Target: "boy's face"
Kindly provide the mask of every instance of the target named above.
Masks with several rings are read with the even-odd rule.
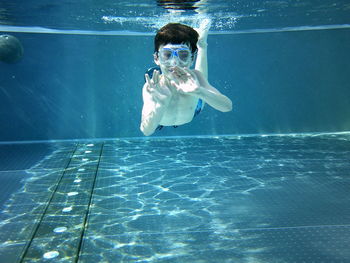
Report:
[[[155,63],[161,67],[162,71],[166,71],[163,73],[165,73],[172,70],[172,68],[177,67],[188,68],[192,65],[193,59],[192,53],[191,50],[188,45],[184,44],[169,44],[165,45],[161,45],[158,52],[155,55],[154,60],[155,58]]]

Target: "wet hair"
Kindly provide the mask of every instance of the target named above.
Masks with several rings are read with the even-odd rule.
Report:
[[[192,55],[197,51],[197,43],[199,35],[196,30],[189,26],[178,23],[170,23],[159,29],[155,37],[154,42],[155,52],[158,52],[160,46],[168,44],[188,44],[191,48]]]

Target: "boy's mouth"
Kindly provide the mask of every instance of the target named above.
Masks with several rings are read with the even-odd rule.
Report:
[[[169,72],[173,72],[177,71],[178,68],[184,68],[186,67],[182,67],[178,65],[176,66],[172,66],[167,68]]]

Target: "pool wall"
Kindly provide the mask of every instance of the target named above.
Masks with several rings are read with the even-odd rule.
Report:
[[[13,33],[24,45],[24,58],[16,64],[0,63],[0,141],[94,138],[137,137],[142,136],[139,127],[142,104],[141,89],[144,82],[143,77],[145,70],[152,66],[153,36],[108,36],[53,34],[41,34]],[[318,132],[333,132],[350,130],[350,54],[348,50],[350,43],[350,35],[347,29],[255,34],[209,35],[209,82],[233,100],[234,110],[229,113],[220,113],[207,105],[202,113],[189,124],[176,128],[167,128],[155,134],[156,136],[242,134]]]

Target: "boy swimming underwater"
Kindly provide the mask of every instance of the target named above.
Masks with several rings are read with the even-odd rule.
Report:
[[[193,117],[198,114],[203,107],[204,102],[216,109],[223,112],[227,112],[232,110],[232,104],[231,100],[209,84],[207,78],[207,59],[206,55],[207,45],[206,41],[209,28],[207,19],[198,30],[200,34],[195,30],[188,26],[176,23],[170,23],[160,29],[157,33],[155,39],[155,45],[154,62],[159,66],[159,70],[155,70],[149,74],[145,74],[146,83],[145,83],[142,91],[143,99],[143,105],[140,129],[147,136],[153,134],[156,129],[163,126],[178,126],[192,121]],[[195,69],[190,69],[196,55],[197,54]]]

